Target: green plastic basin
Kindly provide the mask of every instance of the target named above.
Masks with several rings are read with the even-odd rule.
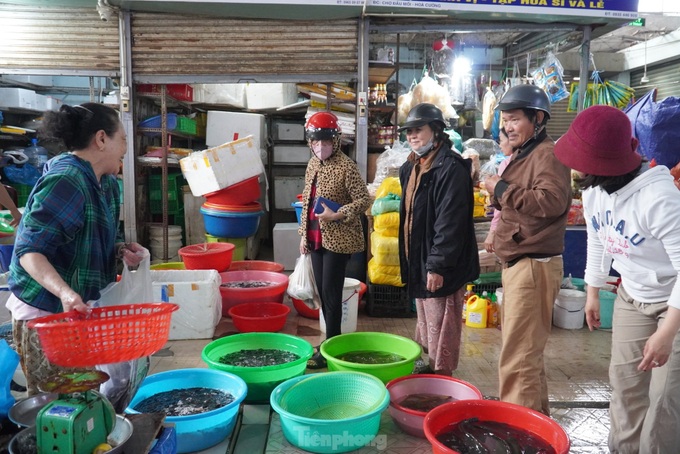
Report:
[[[313,355],[313,346],[305,340],[296,336],[280,333],[266,333],[258,332],[231,335],[211,342],[202,350],[202,358],[209,368],[228,372],[238,376],[245,381],[248,387],[248,393],[244,402],[251,403],[268,403],[273,389],[285,380],[304,374],[307,360]],[[258,348],[283,350],[297,354],[300,358],[292,362],[278,365],[255,367],[245,367],[223,364],[218,360],[225,355],[243,350],[253,350]]]

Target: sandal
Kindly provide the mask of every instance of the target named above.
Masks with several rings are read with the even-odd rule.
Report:
[[[318,351],[307,361],[307,368],[312,369],[322,369],[327,367],[327,363],[325,359],[322,354]]]

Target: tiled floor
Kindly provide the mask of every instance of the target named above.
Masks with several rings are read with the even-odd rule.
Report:
[[[609,429],[608,406],[610,392],[607,376],[611,333],[605,331],[569,330],[554,328],[546,352],[546,367],[553,418],[565,428],[571,439],[573,453],[608,453],[606,442]],[[467,381],[479,388],[485,396],[497,396],[497,365],[500,343],[500,332],[496,329],[477,329],[465,327],[463,333],[463,349],[460,366],[453,376]],[[152,358],[151,373],[177,368],[207,367],[201,359],[201,350],[211,340],[170,341],[166,348]],[[365,453],[415,454],[432,452],[429,443],[402,433],[393,423],[387,412],[382,416],[380,434],[385,443],[376,443],[357,452]],[[370,318],[360,309],[358,320],[358,331],[375,331],[388,332],[413,338],[415,318]],[[316,346],[324,339],[316,321],[300,317],[293,308],[283,332],[299,336]],[[263,432],[243,425],[247,430],[235,433],[232,441],[210,450],[211,454],[234,452],[238,454],[253,454],[252,445],[246,443],[248,438],[262,438]],[[266,454],[303,452],[290,445],[283,437],[277,414],[273,412],[267,433],[265,449]],[[236,332],[229,318],[223,318],[217,328],[214,337]]]

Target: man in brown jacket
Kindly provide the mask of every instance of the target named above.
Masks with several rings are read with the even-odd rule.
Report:
[[[502,335],[502,347],[499,360],[499,392],[501,400],[519,404],[549,415],[548,393],[544,365],[544,349],[551,329],[553,305],[563,277],[563,263],[562,256],[568,212],[571,204],[571,189],[570,170],[556,159],[553,152],[554,142],[546,133],[546,124],[550,116],[550,103],[547,94],[541,89],[532,85],[520,85],[512,88],[505,94],[498,105],[513,151],[510,162],[501,178],[497,176],[488,177],[484,183],[501,215],[494,241],[495,252],[503,263],[502,281],[504,294],[501,317]]]

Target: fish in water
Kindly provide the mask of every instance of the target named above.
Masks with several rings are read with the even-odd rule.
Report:
[[[193,387],[195,388],[184,388],[161,392],[148,397],[134,406],[135,410],[141,413],[164,413],[168,416],[185,416],[203,413],[223,407],[234,401],[234,397],[229,393],[222,390],[207,388]]]
[[[480,421],[476,418],[470,418],[453,425],[450,429],[439,434],[436,438],[444,445],[462,454],[556,454],[555,450],[546,441],[523,430],[504,423],[493,421]]]
[[[221,287],[230,288],[258,288],[267,287],[275,285],[275,282],[261,281],[234,281],[222,284],[221,283]]]
[[[298,360],[301,357],[295,353],[288,351],[276,349],[245,349],[230,353],[223,356],[218,361],[223,364],[241,367],[259,367],[284,364]]]
[[[451,396],[427,393],[416,393],[408,395],[397,404],[409,409],[424,412],[428,412],[440,405],[445,403],[457,400]]]
[[[362,364],[386,364],[398,362],[405,360],[405,358],[397,354],[389,352],[367,350],[365,351],[352,351],[341,354],[337,358],[343,361]]]

